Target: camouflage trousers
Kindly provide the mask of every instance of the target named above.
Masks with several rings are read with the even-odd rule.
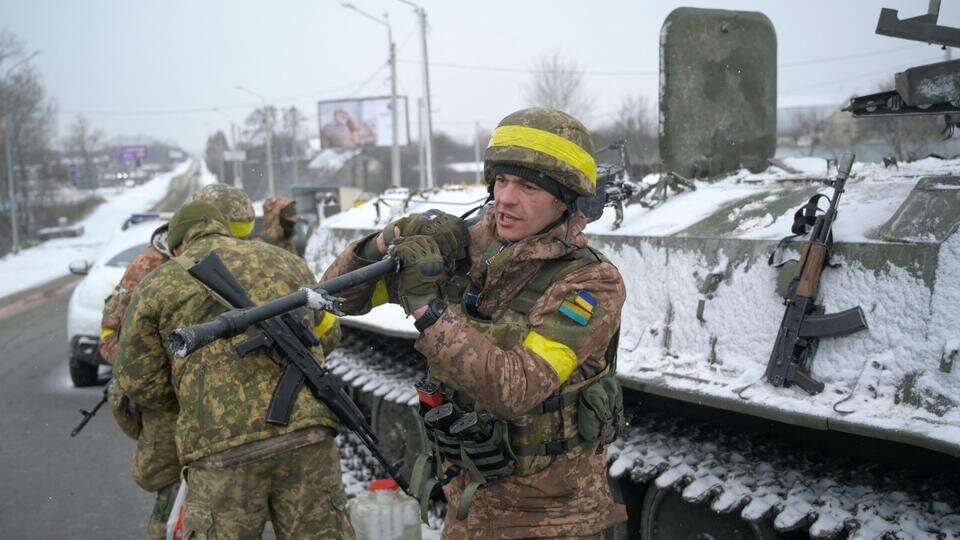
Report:
[[[338,451],[332,436],[321,442],[281,453],[258,461],[218,470],[190,468],[187,475],[188,489],[185,503],[184,538],[205,539],[259,539],[267,520],[271,520],[278,539],[299,538],[354,539],[354,532],[346,514],[346,499],[342,483]]]
[[[162,488],[157,492],[155,504],[148,523],[148,536],[150,540],[166,540],[166,523],[172,509],[180,485],[179,481]]]

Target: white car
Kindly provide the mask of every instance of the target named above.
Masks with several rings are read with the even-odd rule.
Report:
[[[100,324],[105,300],[118,284],[130,262],[149,244],[153,231],[167,220],[170,215],[150,214],[137,214],[127,220],[121,230],[114,234],[94,261],[75,261],[70,264],[71,273],[86,276],[75,288],[70,299],[68,309],[67,330],[69,342],[69,368],[71,379],[75,386],[88,386],[98,383],[98,366],[106,363],[99,353]]]

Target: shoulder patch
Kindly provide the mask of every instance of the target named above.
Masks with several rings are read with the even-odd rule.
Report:
[[[579,291],[572,298],[564,299],[559,306],[559,312],[572,320],[582,326],[586,326],[589,322],[597,302],[595,298],[585,291]]]

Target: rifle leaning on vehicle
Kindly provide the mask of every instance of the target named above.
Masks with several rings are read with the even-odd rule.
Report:
[[[765,373],[766,379],[775,386],[788,386],[795,384],[811,395],[823,391],[824,385],[810,376],[810,366],[820,338],[842,336],[867,328],[863,312],[859,306],[835,314],[825,314],[823,306],[816,303],[818,289],[823,269],[828,263],[832,246],[832,226],[837,217],[837,207],[854,160],[854,154],[845,153],[840,161],[836,178],[826,183],[833,187],[833,197],[829,199],[829,209],[819,214],[818,202],[827,195],[817,194],[796,214],[793,232],[798,235],[803,234],[810,220],[813,220],[808,239],[803,249],[793,277],[789,285],[785,301],[786,307]]]
[[[339,379],[319,364],[308,348],[319,344],[319,340],[293,311],[308,305],[311,296],[316,295],[328,302],[331,295],[359,284],[375,280],[397,271],[398,261],[388,258],[317,285],[260,305],[255,306],[239,283],[215,252],[211,252],[187,271],[210,290],[238,309],[225,312],[210,322],[175,330],[168,336],[168,348],[174,356],[183,358],[200,348],[217,340],[237,336],[253,325],[258,329],[256,335],[235,347],[240,357],[260,348],[270,348],[276,352],[283,371],[268,409],[267,422],[286,426],[292,407],[300,390],[305,383],[315,397],[325,404],[344,426],[354,432],[386,471],[405,492],[409,493],[408,483],[388,461],[377,446],[377,438],[359,408],[345,392]]]

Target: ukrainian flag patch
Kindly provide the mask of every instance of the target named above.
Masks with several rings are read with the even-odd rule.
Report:
[[[593,310],[597,303],[596,299],[588,293],[584,291],[580,291],[572,299],[567,299],[563,300],[559,308],[560,313],[566,316],[582,326],[586,326],[591,318]]]

